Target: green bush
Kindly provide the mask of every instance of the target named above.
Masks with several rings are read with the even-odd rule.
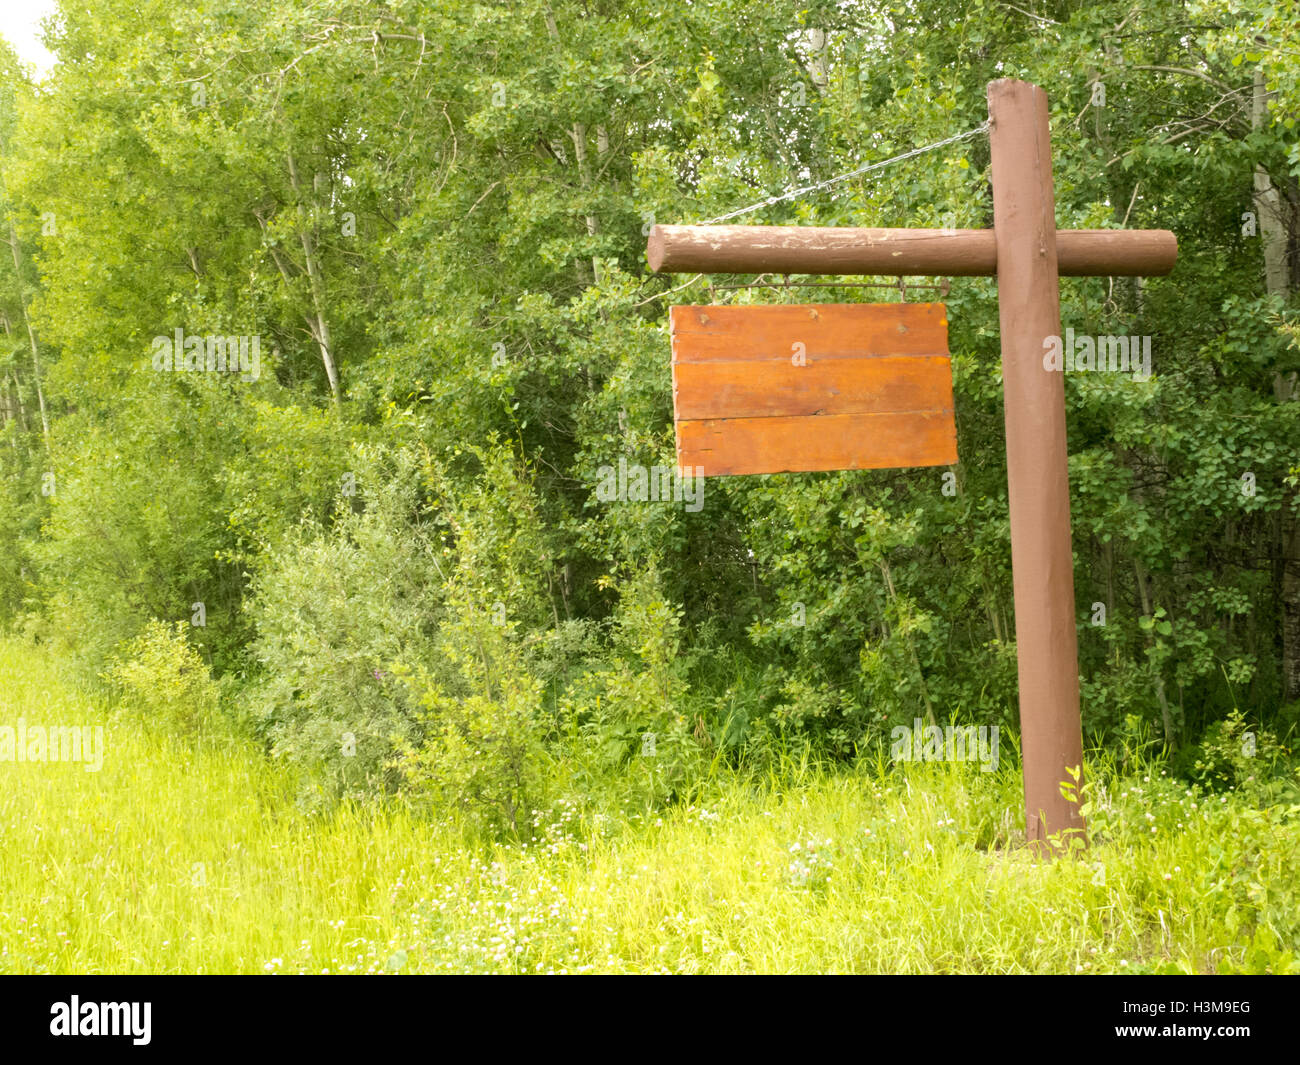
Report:
[[[248,608],[257,633],[252,650],[262,670],[250,688],[255,725],[276,755],[314,770],[315,786],[307,801],[379,795],[394,790],[400,778],[388,765],[399,743],[417,737],[416,707],[389,668],[392,662],[424,663],[441,613],[441,570],[432,530],[421,508],[418,471],[411,453],[357,452],[357,496],[341,500],[340,515],[331,528],[309,518],[267,554]],[[351,508],[354,497],[365,507],[360,513]]]
[[[1262,787],[1272,778],[1277,767],[1284,763],[1286,751],[1270,731],[1250,725],[1240,709],[1233,709],[1225,719],[1212,725],[1202,740],[1193,768],[1192,776],[1209,789],[1244,788],[1249,791],[1255,791]]]
[[[415,672],[399,662],[393,668],[422,708],[419,718],[425,736],[419,746],[407,743],[391,764],[402,774],[409,793],[440,808],[463,810],[488,830],[508,829],[513,834],[526,824],[540,795],[545,759],[541,682],[529,674],[512,639],[513,623],[498,620],[462,595],[458,595],[439,640],[440,658],[456,672],[452,683],[441,682],[423,668]]]
[[[173,382],[142,382],[133,386],[137,389],[103,425],[89,425],[51,462],[54,481],[41,539],[31,549],[47,592],[52,625],[88,676],[99,675],[122,641],[132,639],[153,618],[174,622],[190,620],[197,602],[204,603],[205,626],[188,634],[210,661],[227,665],[236,655],[242,631],[238,612],[243,585],[238,567],[221,559],[230,542],[224,493],[212,487],[220,478],[221,460],[229,448],[237,407],[210,386],[188,394]]]
[[[219,686],[213,679],[207,665],[191,642],[184,623],[169,624],[153,618],[136,638],[126,643],[102,676],[123,691],[128,705],[140,713],[146,726],[178,737],[197,741],[227,734],[220,712]]]
[[[592,626],[582,622],[560,622],[552,591],[551,569],[555,555],[539,515],[532,473],[509,447],[492,440],[484,447],[455,448],[448,457],[459,470],[458,476],[431,454],[424,455],[424,474],[437,504],[449,567],[444,591],[447,606],[429,656],[437,670],[397,657],[392,667],[405,686],[408,698],[418,703],[419,742],[406,735],[388,766],[401,774],[405,793],[418,803],[467,812],[481,828],[518,833],[541,801],[548,760],[545,742],[555,725],[544,709],[547,682],[558,683],[592,650]]]
[[[708,765],[708,751],[715,744],[702,715],[693,714],[688,676],[693,657],[683,650],[681,611],[663,598],[656,564],[650,562],[627,580],[613,622],[612,656],[606,665],[588,671],[568,688],[561,702],[561,717],[570,740],[575,780],[589,796],[603,790],[609,799],[652,804],[681,798],[698,782]]]

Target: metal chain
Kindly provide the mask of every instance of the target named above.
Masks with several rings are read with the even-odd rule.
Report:
[[[803,194],[814,192],[846,180],[871,172],[936,149],[977,135],[988,130],[990,122],[986,121],[979,126],[971,130],[860,168],[814,184],[794,189],[782,194],[697,224],[702,225],[712,225]]]

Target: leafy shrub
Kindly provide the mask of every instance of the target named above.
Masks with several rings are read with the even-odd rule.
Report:
[[[220,560],[229,540],[223,492],[213,490],[223,456],[229,450],[234,407],[206,387],[190,395],[173,382],[137,384],[142,393],[122,402],[111,420],[82,434],[61,458],[42,538],[30,549],[49,593],[48,608],[56,633],[63,634],[81,669],[91,676],[99,675],[122,642],[134,638],[152,618],[174,621],[189,619],[195,600],[204,600],[208,626],[189,634],[211,661],[230,662],[240,631],[236,622],[242,585],[236,566]]]
[[[528,821],[541,784],[544,760],[541,682],[528,673],[512,640],[513,623],[496,624],[491,615],[459,596],[438,641],[442,659],[456,671],[456,681],[450,686],[431,676],[425,668],[414,672],[399,663],[393,668],[422,708],[419,718],[424,738],[418,747],[407,742],[390,765],[399,770],[412,794],[441,807],[461,809],[490,829],[506,829],[515,834]]]
[[[549,593],[548,573],[552,558],[542,526],[529,470],[508,447],[490,441],[487,446],[464,448],[479,466],[467,483],[458,483],[442,464],[426,453],[424,471],[447,528],[444,552],[453,560],[444,590],[446,607],[430,656],[438,671],[398,658],[392,668],[418,707],[419,742],[406,737],[388,766],[400,773],[406,792],[416,801],[465,812],[489,831],[505,829],[516,834],[529,821],[542,788],[546,758],[544,740],[551,727],[543,709],[545,677],[561,678],[590,646],[591,627],[580,623],[562,624]],[[515,635],[524,626],[533,633],[526,642]],[[549,620],[557,622],[554,629],[542,630]]]
[[[40,505],[37,501],[45,498],[35,493],[19,493],[17,480],[4,476],[7,471],[0,465],[0,510],[6,517],[0,524],[0,623],[9,623],[20,611],[31,592],[35,576],[35,566],[30,556],[29,541],[34,538],[39,525]]]
[[[104,674],[104,678],[122,689],[129,704],[141,713],[147,727],[188,739],[198,740],[225,733],[219,713],[219,687],[212,677],[208,667],[188,638],[187,627],[182,623],[169,624],[153,618],[136,638],[128,642]]]
[[[590,766],[578,775],[591,787],[605,787],[622,796],[651,803],[680,797],[700,776],[706,764],[705,751],[714,744],[702,717],[691,718],[687,677],[693,656],[682,651],[681,610],[669,604],[660,593],[658,570],[652,561],[630,579],[623,591],[613,624],[613,660],[607,667],[588,671],[569,688],[562,702],[562,714],[581,745],[576,757]]]
[[[1215,723],[1208,730],[1200,745],[1199,755],[1194,763],[1193,776],[1208,788],[1215,790],[1238,787],[1254,790],[1263,785],[1287,753],[1275,736],[1266,729],[1252,727],[1239,709],[1235,709],[1223,720]]]
[[[357,452],[357,492],[365,508],[359,514],[347,505],[330,529],[309,518],[270,552],[254,585],[249,611],[257,632],[252,651],[263,670],[251,692],[255,724],[277,755],[316,771],[318,789],[310,800],[377,795],[395,789],[400,778],[387,764],[401,743],[416,736],[415,707],[390,669],[390,662],[425,663],[441,609],[441,571],[431,527],[420,507],[418,470],[411,453]]]

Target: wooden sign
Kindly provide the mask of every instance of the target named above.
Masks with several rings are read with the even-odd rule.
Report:
[[[706,476],[948,465],[957,461],[952,382],[945,305],[932,303],[735,306],[675,306],[670,311],[674,406],[679,468],[696,467]]]
[[[1081,784],[1082,743],[1063,375],[1042,370],[1044,338],[1061,335],[1058,276],[1164,275],[1176,264],[1177,240],[1169,231],[1077,231],[1056,229],[1047,95],[1035,85],[1003,78],[988,85],[993,230],[989,231],[745,226],[654,226],[646,248],[651,267],[668,272],[997,275],[998,291],[1027,840],[1040,853],[1064,848],[1067,837],[1087,839],[1077,794]],[[943,464],[956,461],[944,307],[940,305],[896,305],[885,307],[674,307],[673,360],[679,464],[702,466],[705,475]],[[805,366],[792,359],[804,345]]]

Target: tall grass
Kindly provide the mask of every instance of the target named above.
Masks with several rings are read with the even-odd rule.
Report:
[[[143,730],[131,716],[92,705],[59,680],[56,662],[21,642],[0,642],[0,724],[108,723],[106,755],[98,774],[73,764],[0,764],[0,972],[803,972],[948,972],[1299,971],[1298,806],[1200,794],[1151,764],[1120,780],[1105,764],[1092,766],[1095,844],[1083,861],[1036,862],[1013,846],[1022,798],[1015,770],[981,773],[977,766],[870,766],[839,775],[806,768],[797,784],[783,771],[760,781],[737,775],[714,778],[697,805],[665,811],[595,811],[574,796],[538,818],[523,843],[483,842],[453,820],[428,820],[400,807],[341,806],[324,815],[300,811],[295,781],[256,750],[234,743],[197,750]]]

